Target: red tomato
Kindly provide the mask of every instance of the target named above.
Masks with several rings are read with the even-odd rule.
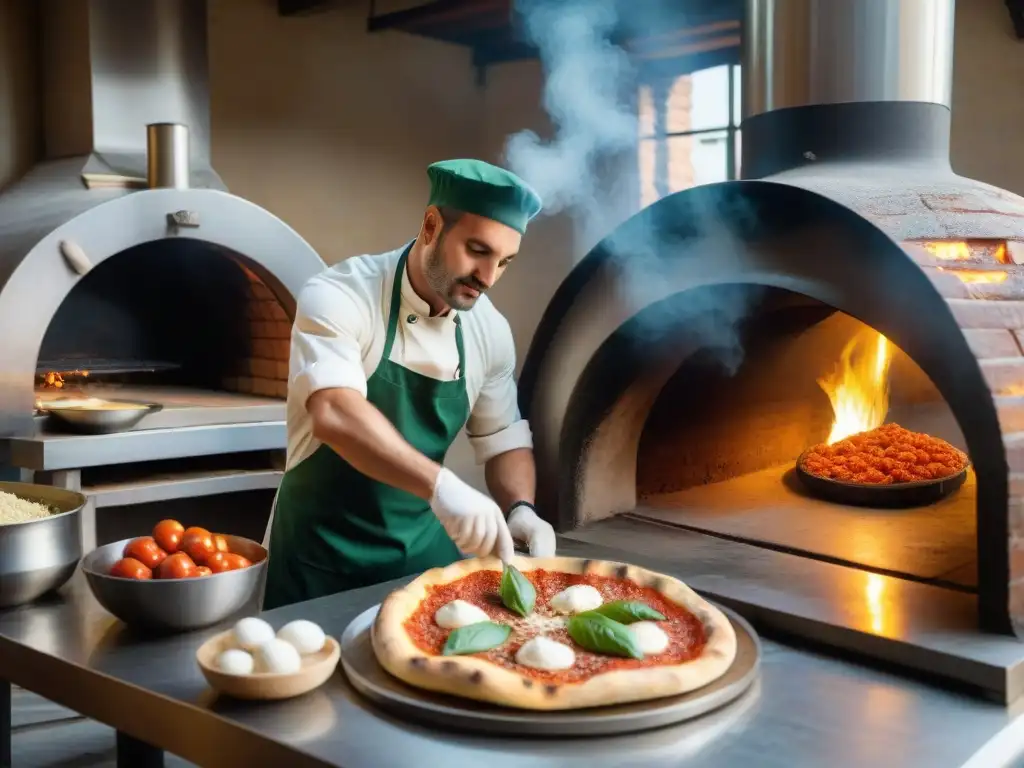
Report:
[[[159,522],[154,528],[152,534],[159,547],[169,554],[177,552],[180,547],[181,541],[185,530],[181,523],[172,519],[167,519]]]
[[[126,557],[116,562],[110,570],[109,575],[119,578],[123,578],[141,580],[151,579],[153,574],[151,569],[136,559],[131,557]]]
[[[135,559],[151,569],[158,567],[167,556],[166,552],[158,546],[153,537],[147,536],[133,539],[124,547],[123,557]]]
[[[188,578],[193,576],[196,566],[192,559],[184,552],[179,552],[169,556],[162,562],[157,570],[157,578],[164,579],[175,579]]]
[[[181,543],[180,550],[188,554],[195,563],[201,565],[205,563],[217,550],[213,535],[207,529],[199,527],[190,527],[184,531]]]
[[[225,553],[230,552],[226,539],[223,535],[217,534],[213,538],[217,551]]]
[[[212,571],[209,567],[203,566],[197,566],[193,574],[191,574],[195,577],[209,576],[212,575]]]
[[[231,570],[230,562],[227,558],[230,553],[216,552],[208,558],[205,564],[214,573],[222,573]]]
[[[223,556],[224,560],[228,562],[228,570],[237,570],[246,568],[251,566],[253,564],[248,559],[238,554],[228,553],[224,553]]]

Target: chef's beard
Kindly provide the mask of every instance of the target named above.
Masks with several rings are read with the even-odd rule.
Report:
[[[464,311],[472,309],[479,297],[466,297],[458,295],[456,291],[459,285],[465,285],[478,291],[482,296],[486,288],[482,286],[471,276],[461,276],[453,275],[446,267],[444,256],[445,239],[443,233],[427,259],[426,266],[426,279],[429,287],[444,301],[446,305],[458,311]]]

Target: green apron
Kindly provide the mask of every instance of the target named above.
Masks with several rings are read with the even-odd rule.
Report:
[[[264,610],[419,573],[433,567],[447,565],[463,557],[425,501],[412,494],[374,480],[360,473],[328,446],[322,444],[316,452],[285,473],[278,492],[271,530]],[[440,381],[410,370],[389,360],[401,312],[401,286],[411,244],[400,257],[394,280],[381,361],[367,383],[367,399],[381,411],[412,446],[439,464],[468,419],[470,408],[465,382],[465,362],[462,330],[458,316],[455,320],[459,366],[455,380]]]

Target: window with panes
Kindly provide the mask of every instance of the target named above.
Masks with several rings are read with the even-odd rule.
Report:
[[[639,128],[639,160],[641,205],[646,206],[667,195],[696,185],[738,178],[740,162],[740,65],[729,64],[700,70],[688,74],[651,82],[641,87],[638,96]]]

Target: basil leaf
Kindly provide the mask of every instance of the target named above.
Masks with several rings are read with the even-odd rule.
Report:
[[[533,610],[536,599],[536,591],[532,583],[516,568],[510,564],[505,566],[500,583],[500,596],[502,604],[508,609],[520,615],[525,617]]]
[[[453,630],[448,637],[442,651],[442,655],[461,655],[477,653],[490,650],[504,643],[508,639],[512,627],[489,621],[482,621]]]
[[[603,604],[595,609],[584,613],[589,614],[599,614],[620,623],[627,625],[637,621],[664,621],[666,617],[643,602],[637,601],[618,600]]]
[[[572,617],[567,624],[568,633],[577,644],[592,652],[640,659],[644,658],[636,639],[627,626],[602,615],[594,613],[583,613]]]

